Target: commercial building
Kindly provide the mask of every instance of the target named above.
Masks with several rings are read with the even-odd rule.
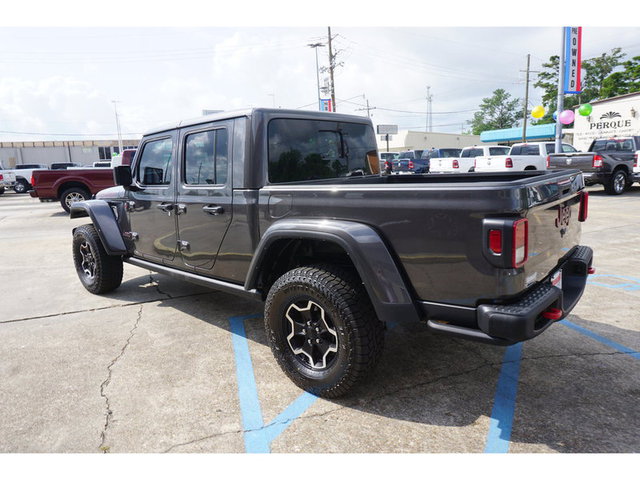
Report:
[[[598,138],[617,137],[640,135],[640,92],[633,93],[591,102],[593,109],[589,116],[583,116],[579,115],[576,108],[576,117],[573,128],[573,146],[579,150],[587,150],[593,140]]]
[[[393,152],[419,149],[440,148],[464,148],[462,147],[477,145],[481,143],[480,136],[476,135],[455,134],[405,130],[401,131],[394,135],[390,135],[389,150]],[[384,135],[377,135],[378,150],[382,152],[387,151],[387,143]]]
[[[0,162],[6,168],[11,168],[17,165],[34,163],[48,165],[60,162],[73,162],[82,165],[91,165],[96,161],[112,159],[113,154],[119,154],[118,140],[85,140],[71,141],[36,141],[0,142]],[[137,148],[139,139],[123,139],[123,149]]]

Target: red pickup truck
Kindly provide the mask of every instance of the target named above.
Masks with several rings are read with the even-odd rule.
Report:
[[[59,200],[63,209],[69,213],[71,203],[87,200],[101,190],[114,186],[113,168],[72,168],[64,170],[38,170],[34,171],[30,182],[33,188],[29,193],[31,197],[38,198],[42,201],[48,201]],[[125,150],[120,161],[124,165],[130,165],[136,150]]]

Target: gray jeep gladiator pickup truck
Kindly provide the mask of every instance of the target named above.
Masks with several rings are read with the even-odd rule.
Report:
[[[281,368],[300,387],[323,397],[340,397],[373,368],[381,354],[386,323],[399,320],[423,320],[432,331],[496,345],[507,345],[533,338],[570,312],[581,296],[592,267],[592,249],[579,245],[582,221],[586,220],[588,200],[580,171],[548,172],[539,171],[460,175],[381,175],[373,126],[367,118],[342,114],[271,109],[216,114],[159,128],[144,135],[133,165],[114,168],[115,186],[97,193],[96,199],[72,204],[71,218],[90,216],[92,223],[73,229],[73,258],[81,283],[91,293],[106,293],[121,285],[123,262],[264,302],[264,320],[270,347]]]

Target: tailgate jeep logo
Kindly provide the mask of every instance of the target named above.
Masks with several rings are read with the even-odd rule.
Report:
[[[566,232],[568,226],[570,221],[571,215],[571,209],[569,205],[559,205],[558,210],[558,215],[555,220],[555,224],[556,228],[560,228],[561,237],[563,237]]]

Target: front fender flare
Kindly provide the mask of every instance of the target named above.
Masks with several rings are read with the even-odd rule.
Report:
[[[349,221],[318,219],[302,219],[295,220],[285,219],[277,222],[270,226],[262,237],[251,263],[245,284],[245,289],[256,288],[261,266],[273,242],[282,239],[312,239],[333,242],[342,247],[351,259],[368,293],[379,319],[384,322],[405,319],[418,320],[419,316],[406,284],[398,268],[385,243],[376,230],[367,225]]]
[[[117,221],[111,208],[107,202],[103,200],[89,200],[73,203],[70,208],[70,218],[79,218],[89,216],[91,219],[106,251],[110,255],[124,255],[128,253],[122,234]]]

